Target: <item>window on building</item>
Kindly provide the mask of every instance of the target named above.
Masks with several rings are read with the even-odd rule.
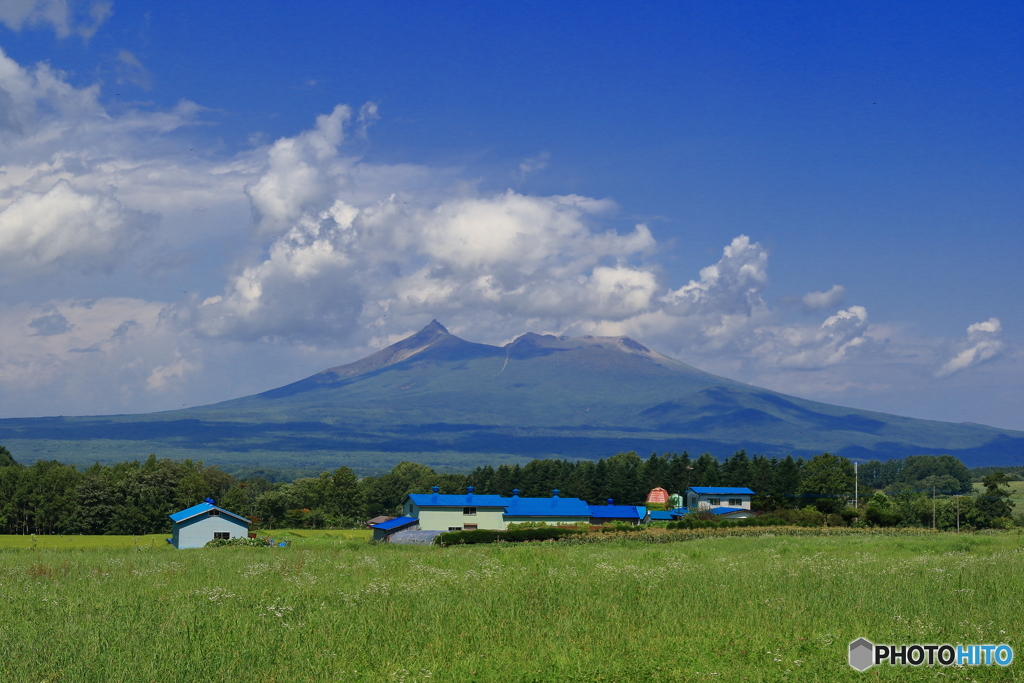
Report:
[[[230,532],[214,532],[214,540],[229,540],[231,536],[230,537]]]
[[[464,515],[476,515],[477,513],[477,508],[475,507],[464,507],[463,512]]]
[[[708,500],[709,505],[716,506],[721,505],[720,499],[716,498],[712,498]]]
[[[210,510],[209,512],[209,516],[218,516],[220,515],[220,511],[218,510]]]
[[[478,526],[478,525],[474,523],[475,524],[465,524],[463,528],[465,530],[477,530]]]
[[[449,526],[448,531],[461,531],[462,529],[462,527],[450,527]]]
[[[729,499],[728,504],[732,507],[741,507],[743,503],[743,500],[738,498],[734,498],[736,499]]]

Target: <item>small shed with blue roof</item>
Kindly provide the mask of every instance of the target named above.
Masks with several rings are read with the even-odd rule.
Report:
[[[204,502],[170,515],[173,525],[172,538],[167,540],[177,549],[197,548],[202,547],[211,540],[241,538],[247,537],[249,529],[249,522],[246,518],[216,506],[212,499],[207,498]]]
[[[650,521],[673,521],[677,520],[688,512],[687,508],[676,508],[668,511],[656,511],[652,510],[648,512]]]
[[[388,542],[393,534],[403,531],[419,529],[419,520],[415,518],[402,516],[395,518],[389,519],[383,522],[376,524],[371,527],[373,531],[373,541]]]

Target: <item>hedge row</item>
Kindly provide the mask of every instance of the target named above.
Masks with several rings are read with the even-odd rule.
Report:
[[[477,530],[450,532],[444,532],[435,537],[435,543],[444,546],[453,545],[504,542],[522,542],[531,541],[554,540],[573,535],[584,534],[584,530],[572,527],[546,527],[544,528],[501,530]]]
[[[243,538],[223,539],[215,539],[206,543],[204,547],[208,548],[221,547],[269,547],[275,545],[269,538]]]

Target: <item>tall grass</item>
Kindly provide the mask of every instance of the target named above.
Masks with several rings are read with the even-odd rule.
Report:
[[[0,681],[549,681],[708,681],[1021,680],[1024,662],[1000,668],[880,667],[861,675],[846,666],[847,643],[862,635],[875,642],[1006,642],[1018,648],[1023,625],[1024,551],[1017,533],[979,536],[965,534],[707,537],[684,543],[651,543],[622,539],[586,545],[548,543],[438,548],[367,544],[356,540],[321,539],[285,548],[230,548],[176,552],[150,548],[3,550],[0,556]]]

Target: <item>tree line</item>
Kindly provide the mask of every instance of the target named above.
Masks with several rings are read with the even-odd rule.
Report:
[[[753,509],[767,511],[814,509],[826,515],[840,515],[876,525],[930,524],[933,508],[937,527],[1006,525],[1012,514],[1006,474],[993,472],[986,480],[986,493],[978,497],[962,496],[955,501],[961,514],[954,515],[951,496],[971,491],[971,474],[959,460],[950,456],[915,456],[883,463],[874,460],[860,467],[861,511],[848,509],[854,490],[854,466],[848,459],[825,453],[810,458],[770,458],[739,451],[721,462],[707,452],[694,458],[685,452],[642,457],[632,451],[597,460],[537,459],[523,465],[480,466],[468,474],[442,473],[420,463],[402,462],[383,475],[359,478],[347,467],[287,482],[272,482],[264,476],[238,477],[198,461],[156,458],[106,465],[96,464],[84,470],[55,461],[40,461],[30,466],[21,465],[0,445],[0,534],[127,534],[168,533],[172,527],[167,515],[212,497],[219,506],[252,519],[260,528],[342,528],[360,526],[368,517],[397,514],[407,493],[425,493],[437,485],[442,493],[462,493],[471,485],[476,493],[510,496],[515,488],[525,497],[548,497],[557,488],[563,497],[576,497],[591,503],[643,504],[649,491],[657,486],[677,494],[692,486],[743,486],[754,490]],[[932,494],[947,496],[932,503]]]
[[[55,461],[39,461],[27,467],[16,462],[8,450],[0,445],[0,534],[41,534],[134,535],[171,532],[168,515],[211,498],[223,508],[254,519],[265,527],[340,528],[356,526],[364,520],[364,503],[357,477],[346,466],[320,475],[284,483],[273,483],[262,477],[237,478],[219,468],[190,460],[178,461],[150,456],[143,462],[133,461],[107,465],[96,464],[84,470]]]

